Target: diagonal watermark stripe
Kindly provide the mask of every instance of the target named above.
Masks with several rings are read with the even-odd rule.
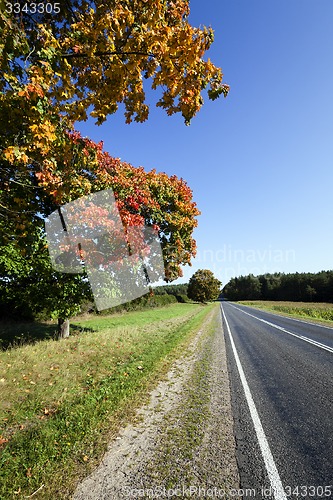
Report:
[[[157,231],[148,226],[140,226],[130,227],[125,231],[116,203],[112,189],[102,191],[86,196],[65,205],[52,213],[45,221],[46,234],[51,262],[54,269],[59,272],[68,273],[82,273],[85,269],[93,294],[97,309],[101,310],[125,303],[141,296],[149,292],[149,284],[156,282],[164,277],[164,265],[161,247]]]

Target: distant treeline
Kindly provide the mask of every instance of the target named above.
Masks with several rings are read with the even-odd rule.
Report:
[[[97,314],[107,315],[115,313],[132,311],[163,306],[179,302],[183,303],[189,301],[187,294],[187,284],[182,284],[178,285],[169,285],[154,287],[152,289],[152,293],[147,294],[131,301],[101,312]],[[96,312],[94,305],[92,303],[92,308],[93,312]]]
[[[175,296],[176,297],[178,302],[185,302],[188,300],[187,293],[188,288],[188,284],[180,284],[176,285],[167,285],[155,287],[153,289],[154,294],[157,295],[166,295],[166,294]]]
[[[333,271],[322,271],[317,273],[296,273],[286,274],[282,273],[266,274],[255,276],[252,274],[231,279],[229,283],[223,288],[223,296],[230,300],[268,300],[291,301],[314,302],[333,302]]]
[[[188,284],[182,284],[178,285],[167,285],[155,287],[152,288],[152,293],[147,294],[131,301],[108,310],[102,311],[102,314],[110,314],[114,313],[158,307],[178,302],[182,302],[183,303],[189,301],[187,294],[187,290]]]

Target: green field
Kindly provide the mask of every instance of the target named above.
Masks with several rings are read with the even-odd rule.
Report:
[[[105,450],[108,442],[121,426],[134,418],[136,408],[144,402],[157,380],[166,374],[173,360],[179,357],[198,330],[203,321],[215,305],[181,304],[177,303],[162,308],[75,321],[74,335],[62,341],[46,340],[0,352],[0,386],[1,390],[0,415],[0,498],[8,500],[27,497],[42,488],[33,498],[68,498],[77,481],[87,475],[97,464]]]
[[[301,302],[279,301],[239,301],[240,304],[247,305],[254,307],[297,318],[301,318],[327,324],[328,326],[333,326],[333,303],[319,303]]]

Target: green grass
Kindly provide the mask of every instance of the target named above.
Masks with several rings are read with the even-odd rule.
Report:
[[[0,353],[0,383],[2,396],[0,406],[0,468],[1,472],[0,499],[7,500],[28,496],[44,485],[34,498],[68,498],[77,481],[87,475],[99,461],[110,439],[121,425],[134,418],[135,408],[144,401],[157,379],[166,373],[173,359],[179,356],[214,305],[176,304],[164,308],[75,321],[76,331],[82,332],[59,342],[49,340],[8,350]]]
[[[248,305],[253,307],[283,314],[291,317],[307,319],[333,326],[333,303],[315,303],[301,302],[279,301],[240,301],[239,304]]]
[[[55,339],[57,327],[55,323],[48,323],[27,321],[18,323],[18,322],[7,320],[9,321],[0,321],[0,350],[5,349],[11,346],[20,346],[37,341]]]
[[[213,353],[213,336],[218,325],[217,318],[219,309],[205,326],[204,332],[199,341],[199,356],[195,363],[189,380],[182,391],[182,399],[178,406],[165,416],[157,452],[154,462],[148,465],[146,472],[152,484],[162,485],[171,490],[182,484],[187,485],[195,484],[198,478],[193,468],[193,459],[202,445],[210,412],[209,406],[210,400],[210,375]],[[202,471],[199,479],[203,480]]]
[[[57,321],[27,321],[18,323],[14,320],[2,320],[0,323],[0,349],[6,349],[9,347],[15,347],[33,343],[42,340],[53,340],[57,339]],[[129,312],[149,310],[163,307],[172,303],[177,303],[177,299],[172,295],[166,295],[162,296],[149,296],[141,297],[129,303],[117,306],[111,310],[102,311],[99,316],[93,316],[96,318],[115,316],[115,324],[121,324],[121,317]],[[81,320],[84,315],[78,320],[78,324],[74,321],[71,325],[72,332],[76,333],[82,331]],[[92,320],[92,325],[99,324],[98,321]],[[86,313],[87,318],[92,316]],[[88,326],[84,326],[86,331]],[[184,302],[183,299],[178,302]]]

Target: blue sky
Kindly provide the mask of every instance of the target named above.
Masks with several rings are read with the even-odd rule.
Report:
[[[234,276],[272,272],[313,272],[333,268],[333,198],[332,194],[333,178],[333,0],[310,1],[306,0],[231,0],[191,0],[190,24],[211,26],[215,31],[215,41],[207,55],[224,70],[224,82],[231,86],[229,97],[211,103],[206,96],[204,106],[188,128],[180,115],[169,117],[160,109],[155,107],[156,97],[153,92],[148,92],[151,111],[147,123],[126,125],[121,109],[98,128],[92,119],[77,125],[79,131],[97,141],[103,140],[105,149],[112,155],[148,170],[153,168],[184,178],[193,190],[193,197],[202,213],[193,237],[197,240],[198,254],[191,267],[184,267],[184,277],[177,282],[186,282],[197,269],[211,269],[224,285]]]

